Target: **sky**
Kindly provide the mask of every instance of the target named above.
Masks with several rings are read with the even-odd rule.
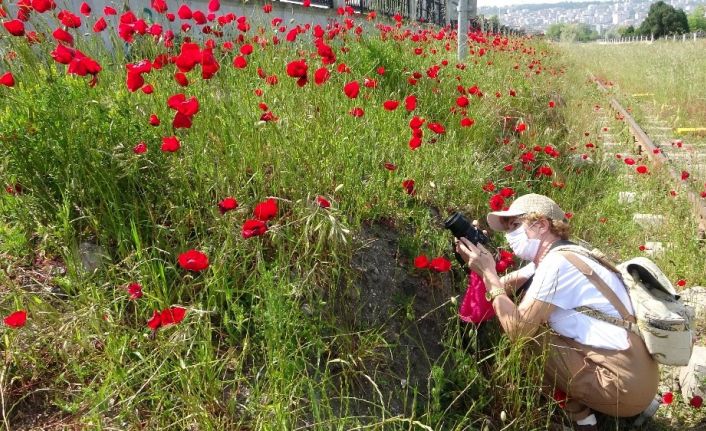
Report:
[[[530,4],[545,3],[559,3],[566,2],[566,0],[478,0],[478,7],[495,6],[518,5]],[[575,1],[583,1],[581,0],[572,0]]]

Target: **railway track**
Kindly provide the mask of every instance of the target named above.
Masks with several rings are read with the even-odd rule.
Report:
[[[697,238],[702,241],[706,240],[706,200],[700,193],[693,189],[686,179],[691,178],[693,182],[698,182],[706,188],[706,143],[692,144],[683,139],[674,138],[671,134],[672,128],[657,124],[653,125],[646,131],[637,122],[628,110],[624,108],[618,100],[610,94],[609,90],[603,82],[591,74],[590,79],[597,85],[600,90],[608,95],[610,105],[616,116],[624,121],[633,137],[635,154],[648,159],[656,166],[664,169],[672,179],[675,190],[679,190],[687,199],[691,205],[692,212],[698,225]],[[689,178],[684,178],[685,174]]]

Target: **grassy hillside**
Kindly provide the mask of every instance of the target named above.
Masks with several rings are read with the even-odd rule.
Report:
[[[459,327],[456,311],[465,280],[462,270],[415,269],[413,259],[421,254],[454,260],[440,220],[456,209],[476,218],[528,191],[550,194],[570,213],[576,234],[618,258],[636,255],[646,240],[668,240],[674,248],[661,262],[673,280],[703,281],[703,254],[693,239],[693,223],[680,197],[671,197],[659,171],[643,176],[621,162],[603,161],[602,134],[610,133],[627,140],[621,123],[613,121],[579,69],[541,41],[474,33],[470,57],[464,65],[455,62],[453,31],[344,17],[325,29],[270,22],[271,16],[234,20],[218,12],[209,34],[190,45],[177,23],[163,22],[162,39],[136,33],[143,25],[129,15],[107,17],[112,43],[129,49],[108,51],[98,38],[67,27],[75,45],[55,40],[56,19],[46,28],[36,21],[39,41],[0,29],[7,52],[1,67],[12,73],[14,85],[0,88],[5,107],[0,112],[1,177],[7,191],[0,203],[3,266],[0,315],[25,309],[28,321],[20,328],[3,327],[2,412],[7,429],[79,427],[93,429],[501,429],[544,429],[558,405],[538,394],[539,364],[528,364],[517,346],[509,346],[492,322],[479,329]],[[615,198],[630,182],[653,189],[648,208],[623,208]],[[649,233],[631,223],[631,211],[667,213],[668,227]],[[95,10],[83,23],[92,27],[102,14]],[[164,32],[169,28],[178,35],[173,42]]]

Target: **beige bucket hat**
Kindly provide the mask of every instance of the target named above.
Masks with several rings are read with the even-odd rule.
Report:
[[[490,228],[495,231],[505,231],[507,230],[502,222],[502,218],[518,216],[531,213],[538,213],[550,219],[567,221],[564,211],[551,199],[543,195],[535,194],[526,194],[516,199],[510,206],[507,211],[498,211],[492,212],[487,215],[487,222]]]

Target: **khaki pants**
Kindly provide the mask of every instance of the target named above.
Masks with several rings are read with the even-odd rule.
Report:
[[[565,410],[572,420],[579,420],[588,416],[592,410],[616,417],[627,417],[637,415],[647,408],[657,393],[659,377],[658,366],[649,353],[640,337],[628,331],[630,347],[622,351],[607,350],[584,345],[552,332],[545,333],[542,340],[545,348],[546,360],[544,371],[546,390],[552,395],[554,387],[560,389],[567,394]]]

